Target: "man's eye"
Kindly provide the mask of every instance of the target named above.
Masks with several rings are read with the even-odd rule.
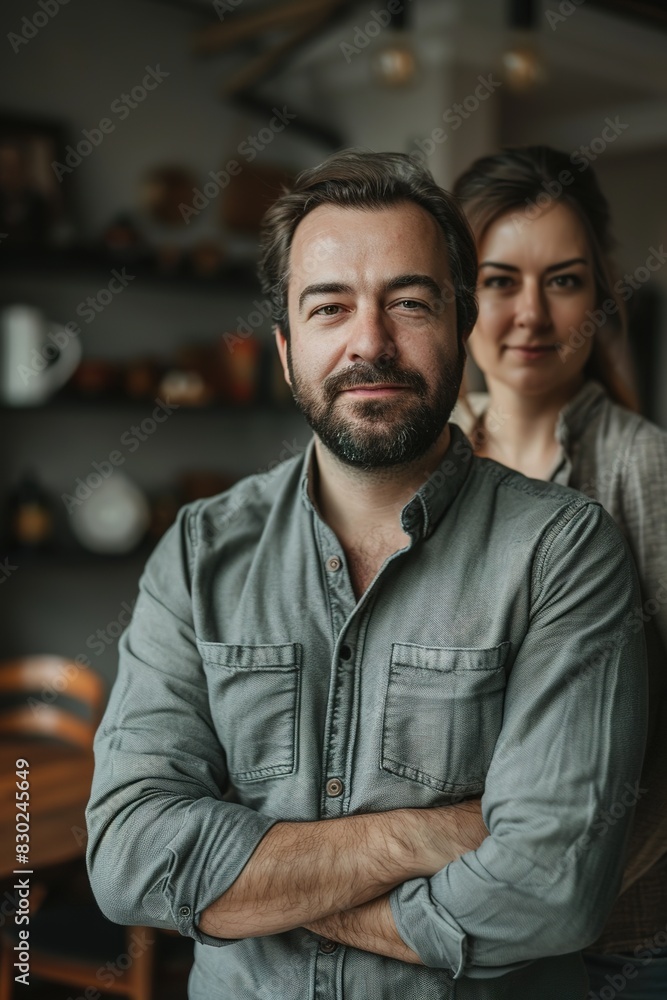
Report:
[[[336,315],[336,311],[340,310],[340,306],[331,304],[320,307],[314,311],[314,315],[320,315],[329,316]],[[326,311],[331,310],[333,311]]]
[[[420,301],[408,299],[403,299],[405,300],[400,300],[397,304],[402,307],[407,309],[409,311],[416,311],[420,309],[427,309],[426,305]]]

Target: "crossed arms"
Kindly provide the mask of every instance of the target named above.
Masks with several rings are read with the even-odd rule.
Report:
[[[244,937],[271,934],[302,926],[338,942],[416,964],[421,960],[400,938],[390,909],[388,892],[408,879],[431,876],[462,854],[479,846],[487,834],[477,800],[428,809],[405,809],[306,823],[277,823],[260,842],[239,877],[223,895],[204,910],[199,925],[204,932],[215,937]]]

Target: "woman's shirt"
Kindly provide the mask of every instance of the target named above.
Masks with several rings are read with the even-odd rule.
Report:
[[[645,419],[613,403],[600,383],[590,380],[560,412],[554,432],[561,450],[548,479],[578,490],[599,501],[623,530],[635,559],[642,592],[642,605],[634,609],[638,628],[645,627],[649,670],[649,728],[642,782],[628,854],[624,885],[629,886],[618,899],[602,935],[592,950],[612,952],[630,951],[667,927],[667,433]],[[475,433],[489,404],[489,395],[473,392],[466,398],[474,416],[460,403],[451,416],[475,443]]]

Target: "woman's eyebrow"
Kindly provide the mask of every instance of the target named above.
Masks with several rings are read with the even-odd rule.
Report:
[[[479,264],[479,268],[486,267],[492,267],[504,270],[513,271],[519,271],[518,267],[507,264],[491,261],[484,261]]]
[[[587,265],[589,262],[583,257],[574,258],[555,264],[548,266],[545,270],[546,273],[561,269],[578,264],[582,264]],[[492,267],[517,273],[520,269],[518,267],[504,263],[489,261],[484,261],[479,264],[479,268],[486,267]]]
[[[582,264],[587,265],[588,261],[582,257],[573,258],[557,264],[551,265],[546,268],[546,272],[550,272],[568,267],[577,264]]]

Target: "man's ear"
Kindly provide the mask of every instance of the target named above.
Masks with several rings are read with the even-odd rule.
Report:
[[[276,325],[274,330],[277,349],[282,367],[285,380],[288,386],[292,388],[289,372],[289,367],[287,361],[287,357],[288,343],[280,327]]]

